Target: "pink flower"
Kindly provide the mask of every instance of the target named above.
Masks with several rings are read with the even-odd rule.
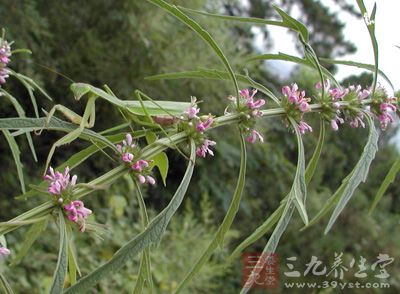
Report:
[[[133,159],[133,154],[129,153],[124,153],[122,156],[122,160],[125,162],[130,163]]]
[[[370,91],[365,89],[363,91],[360,85],[355,86],[353,85],[352,85],[347,88],[351,91],[354,91],[356,94],[359,100],[362,100],[366,98],[370,95]]]
[[[140,184],[144,184],[146,182],[146,178],[144,176],[140,174],[138,174],[137,177],[140,183]]]
[[[330,81],[328,78],[326,81],[325,79],[324,86],[324,90],[327,91],[330,89],[331,85]],[[320,90],[318,89],[322,89],[322,84],[320,81],[315,84],[315,89]]]
[[[291,89],[289,86],[285,86],[282,88],[282,92],[287,98],[289,103],[294,104],[296,105],[298,109],[302,112],[306,112],[310,110],[310,107],[308,103],[308,99],[305,98],[305,91],[298,91],[298,86],[294,82]]]
[[[64,210],[66,211],[68,219],[73,222],[79,224],[80,229],[81,233],[85,231],[85,221],[92,212],[91,210],[84,207],[84,203],[80,200],[76,200],[71,202],[71,203],[64,206]]]
[[[308,103],[304,98],[298,105],[298,109],[299,108],[301,112],[305,112],[310,111],[310,107]]]
[[[370,95],[370,91],[365,89],[361,91],[358,93],[358,97],[361,101],[362,100],[366,98]]]
[[[365,123],[363,121],[364,116],[362,112],[360,112],[351,120],[350,125],[353,128],[358,128],[360,126],[364,128],[365,128]]]
[[[196,150],[196,154],[197,156],[205,158],[208,152],[211,156],[214,156],[214,154],[212,150],[208,147],[216,145],[216,142],[211,140],[206,139],[203,141],[203,145],[197,148]]]
[[[337,116],[335,118],[331,120],[331,126],[334,131],[337,131],[339,128],[338,123],[343,124],[344,122],[345,121],[341,118]]]
[[[188,119],[192,119],[196,117],[197,117],[198,112],[199,114],[200,109],[195,106],[190,106],[185,112],[187,115]]]
[[[197,124],[196,129],[199,133],[203,133],[206,130],[210,128],[213,122],[213,119],[210,115],[205,122],[201,122]]]
[[[44,179],[50,182],[48,188],[48,192],[54,195],[61,195],[63,191],[67,190],[67,189],[76,185],[77,177],[75,174],[71,179],[71,177],[69,173],[69,167],[66,167],[63,174],[57,171],[56,171],[51,167],[50,167],[47,175],[44,176]]]
[[[250,134],[246,139],[248,142],[253,143],[253,144],[257,142],[257,139],[261,142],[263,143],[264,142],[264,138],[263,137],[260,133],[255,130],[252,130]]]
[[[253,100],[254,96],[256,95],[258,91],[255,89],[253,90],[251,95],[250,96],[250,91],[247,89],[243,89],[239,91],[239,93],[244,99],[249,100]]]
[[[298,127],[299,130],[301,134],[305,134],[308,130],[308,132],[312,132],[313,131],[312,127],[305,122],[304,121],[300,121]]]
[[[150,185],[154,185],[156,183],[155,179],[151,176],[146,176],[146,180]]]
[[[0,257],[4,257],[10,255],[11,251],[5,247],[0,247]]]
[[[332,98],[333,101],[338,101],[343,99],[349,92],[349,90],[348,89],[334,88],[330,90],[329,93]]]
[[[133,148],[137,145],[133,144],[133,139],[131,135],[132,134],[127,133],[129,134],[126,134],[125,140],[122,141],[124,147],[128,147]]]
[[[10,62],[11,50],[10,46],[8,42],[2,39],[0,39],[0,84],[4,84],[9,76],[9,72],[7,68],[6,67],[9,62]]]
[[[385,130],[387,127],[389,123],[393,123],[394,121],[394,119],[390,112],[396,112],[397,108],[396,105],[393,104],[389,102],[384,102],[380,104],[379,109],[381,113],[378,117],[379,121],[380,121],[382,130]],[[390,98],[389,100],[386,101],[390,101]]]
[[[382,112],[391,111],[395,112],[397,109],[395,105],[390,103],[385,102],[380,104],[380,109]]]
[[[378,116],[378,118],[380,122],[382,130],[385,130],[387,127],[389,123],[393,123],[394,122],[394,118],[393,117],[390,113],[386,112],[384,112]]]
[[[144,160],[143,161],[142,159],[134,163],[131,167],[133,170],[140,172],[145,168],[147,168],[149,165],[148,161]]]

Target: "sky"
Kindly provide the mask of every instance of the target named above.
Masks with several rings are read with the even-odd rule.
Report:
[[[364,0],[365,5],[370,15],[375,2],[377,2],[377,9],[375,23],[375,32],[379,48],[379,69],[383,71],[391,81],[396,91],[400,90],[400,49],[395,46],[400,46],[400,26],[400,0]],[[351,41],[356,45],[357,49],[355,53],[346,55],[336,59],[345,60],[349,60],[362,63],[374,64],[374,59],[372,46],[368,31],[363,19],[359,19],[346,12],[342,11],[334,1],[330,0],[320,0],[332,11],[338,13],[339,17],[345,25],[344,33],[347,39]],[[287,29],[273,26],[268,28],[274,43],[271,49],[267,53],[275,53],[282,52],[301,57],[300,53],[295,48],[295,40],[292,34],[289,33]],[[280,61],[267,62],[269,67],[275,68],[274,72],[283,78],[287,77],[296,64]],[[353,67],[345,66],[338,66],[338,72],[335,76],[339,81],[351,75],[361,74],[364,70]],[[385,80],[379,77],[378,82],[385,87],[392,96],[393,91]],[[400,129],[396,136],[391,139],[400,151]],[[261,34],[256,37],[256,44],[263,44],[263,42]],[[300,11],[295,9],[290,14],[296,18],[299,16]],[[355,0],[347,0],[347,2],[352,4],[358,9],[357,5]],[[253,27],[253,30],[257,31],[258,27]],[[261,45],[259,49],[263,49]]]
[[[380,62],[379,67],[389,78],[392,82],[396,90],[400,90],[400,75],[398,70],[400,57],[400,49],[395,46],[400,46],[400,33],[396,32],[399,28],[399,22],[400,0],[377,0],[377,11],[375,23],[376,27],[376,35],[379,46],[379,56]],[[353,54],[349,54],[338,59],[355,61],[365,63],[373,64],[374,62],[372,47],[368,32],[363,19],[359,19],[340,9],[337,4],[330,0],[321,0],[322,3],[328,6],[331,11],[337,12],[340,18],[345,25],[344,33],[347,39],[353,42],[357,48],[357,52]],[[300,56],[294,46],[294,37],[284,28],[270,26],[269,28],[274,44],[269,53],[275,53],[282,52],[298,56]],[[352,67],[344,66],[339,66],[339,70],[336,77],[339,80],[353,74],[360,74],[363,70]],[[286,76],[295,65],[285,62],[274,62],[272,66],[279,68],[280,76]],[[375,1],[369,0],[364,0],[367,10],[371,12]],[[380,78],[379,82],[387,88],[388,84]],[[293,10],[291,14],[294,18],[300,12]],[[356,1],[348,0],[348,2],[356,5]]]

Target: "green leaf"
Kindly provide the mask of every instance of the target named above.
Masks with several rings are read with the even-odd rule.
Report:
[[[350,61],[342,60],[337,60],[326,58],[320,58],[320,61],[331,64],[334,64],[343,65],[355,67],[368,70],[374,72],[375,72],[375,66],[371,64],[368,64]],[[378,69],[378,74],[381,75],[384,80],[386,80],[393,90],[394,90],[394,87],[392,83],[385,73],[381,70]]]
[[[25,116],[25,112],[24,110],[16,98],[3,89],[0,89],[0,92],[3,93],[3,97],[6,97],[11,103],[14,107],[19,117],[23,118],[27,116]],[[37,158],[31,135],[29,132],[26,132],[26,135],[28,143],[32,153],[33,159],[34,157],[35,162],[37,162]]]
[[[26,234],[22,246],[14,260],[13,259],[12,265],[16,265],[20,263],[21,261],[26,255],[31,247],[41,234],[47,227],[48,223],[48,218],[33,224]]]
[[[309,33],[307,29],[304,24],[298,21],[289,15],[277,6],[276,5],[272,5],[274,9],[278,12],[282,19],[285,24],[289,27],[298,32],[302,38],[304,42],[308,43],[309,39]]]
[[[195,145],[193,141],[191,141],[191,151],[190,160],[184,176],[181,183],[172,199],[166,208],[152,220],[146,229],[118,250],[110,260],[98,268],[93,272],[80,280],[73,286],[67,289],[64,293],[85,293],[91,289],[100,280],[107,277],[121,269],[130,259],[136,256],[151,244],[157,244],[161,239],[169,222],[181,204],[190,182],[192,176],[196,158],[195,149]]]
[[[308,226],[302,228],[301,230],[304,230],[316,223],[332,209],[346,191],[347,197],[351,196],[355,189],[354,185],[357,184],[357,187],[361,182],[361,180],[365,181],[368,171],[370,165],[375,156],[377,149],[378,134],[376,130],[371,117],[367,114],[366,114],[369,127],[370,128],[368,140],[365,146],[362,154],[358,162],[355,167],[346,177],[342,182],[340,186],[336,191],[333,196],[330,197],[320,211],[310,221]],[[367,169],[362,170],[363,166]],[[349,183],[352,185],[349,188]],[[357,174],[354,173],[357,171]]]
[[[80,276],[81,274],[74,249],[74,244],[72,234],[72,230],[71,226],[68,226],[68,235],[70,236],[68,239],[68,264],[69,280],[71,285],[75,284],[77,280],[77,271]]]
[[[277,223],[283,213],[285,206],[283,202],[264,222],[263,224],[258,227],[255,231],[236,247],[232,253],[229,257],[227,261],[227,263],[231,263],[234,259],[238,257],[243,250],[249,246],[254,243],[262,237]]]
[[[305,173],[305,182],[307,186],[308,186],[314,174],[321,154],[325,138],[325,125],[324,121],[320,116],[320,131],[318,140],[317,145],[315,149],[311,159],[307,166]]]
[[[153,284],[151,270],[150,251],[150,247],[147,247],[142,254],[139,271],[139,278],[135,286],[133,293],[142,293],[142,289],[146,281],[149,287],[149,292],[152,293],[153,288]],[[144,231],[149,224],[149,220],[145,203],[143,196],[141,192],[140,187],[137,182],[137,181],[132,174],[131,178],[135,187],[136,194],[140,212],[142,224],[142,231]]]
[[[152,3],[163,9],[175,17],[188,26],[194,31],[210,46],[220,59],[224,65],[234,85],[236,95],[239,95],[239,89],[237,81],[234,73],[232,69],[230,64],[222,51],[218,45],[207,31],[203,29],[200,25],[188,16],[176,6],[171,5],[166,2],[162,0],[146,0]]]
[[[160,173],[161,177],[163,181],[164,186],[166,186],[166,181],[168,173],[169,167],[169,162],[167,154],[164,152],[163,151],[150,159],[154,161],[152,164],[157,167]]]
[[[264,54],[250,57],[245,61],[248,62],[263,60],[277,60],[286,61],[294,63],[312,68],[315,68],[315,65],[310,62],[310,60],[294,56],[280,52],[277,54]],[[321,66],[320,67],[323,75],[327,78],[332,81],[337,85],[339,85],[335,78],[325,67]]]
[[[245,185],[246,168],[247,160],[247,154],[246,150],[245,141],[243,134],[240,134],[241,158],[240,169],[237,183],[235,191],[229,207],[227,212],[221,224],[218,229],[216,234],[206,249],[192,267],[190,271],[180,283],[176,289],[175,293],[179,293],[192,279],[201,269],[205,263],[209,260],[218,245],[222,247],[225,234],[226,234],[231,226],[236,215],[239,209],[241,199]]]
[[[0,289],[2,289],[4,294],[12,294],[14,293],[10,285],[5,276],[1,273],[0,274]]]
[[[86,94],[93,95],[102,98],[116,106],[123,108],[136,115],[144,116],[146,113],[143,109],[142,104],[144,105],[149,115],[157,116],[158,115],[180,115],[190,106],[189,102],[161,101],[138,101],[122,100],[113,95],[106,92],[101,89],[95,87],[88,84],[80,83],[73,83],[70,87],[74,94],[76,100],[80,99]]]
[[[355,167],[351,173],[351,175],[345,182],[345,186],[342,193],[341,193],[336,197],[340,198],[337,205],[334,210],[331,217],[325,230],[325,234],[329,232],[339,215],[343,210],[348,202],[351,198],[354,192],[361,182],[365,182],[367,177],[370,165],[373,160],[378,149],[378,133],[375,128],[373,120],[368,113],[364,113],[368,123],[370,129],[369,134],[368,140],[360,159]]]
[[[306,226],[308,223],[308,216],[305,207],[305,203],[307,192],[307,188],[305,180],[305,163],[304,148],[302,138],[302,136],[299,131],[297,123],[291,118],[289,118],[289,122],[290,121],[295,131],[298,144],[298,159],[294,185],[292,186],[292,190],[290,193],[293,198],[298,211],[303,221]]]
[[[306,192],[305,175],[304,150],[301,135],[296,125],[294,125],[294,130],[295,130],[298,143],[298,156],[296,172],[292,187],[287,197],[283,202],[284,203],[286,202],[281,216],[279,220],[262,253],[262,256],[266,256],[268,254],[274,253],[281,237],[288,225],[292,217],[295,207],[295,203],[303,202],[306,197]],[[250,275],[258,274],[260,270],[264,265],[266,259],[260,258],[258,261],[256,266]],[[241,293],[247,293],[250,288],[254,281],[247,280],[245,288],[243,286]],[[299,211],[301,216],[302,211]]]
[[[369,214],[372,214],[373,211],[381,199],[391,183],[393,183],[395,179],[397,174],[400,170],[400,156],[394,163],[385,178],[378,190],[378,191],[371,206],[369,210]]]
[[[213,69],[201,69],[196,71],[189,71],[170,73],[161,74],[148,77],[145,78],[148,80],[156,80],[179,79],[206,79],[225,80],[229,80],[229,75],[227,72]],[[279,105],[280,103],[279,99],[273,94],[274,93],[262,85],[254,81],[250,77],[243,75],[235,74],[237,81],[247,86],[251,86],[257,89],[266,95],[273,100]]]
[[[153,132],[147,132],[145,138],[146,136],[146,141],[148,145],[154,143],[157,139],[157,135]]]
[[[369,33],[373,49],[374,55],[374,61],[375,67],[374,74],[374,78],[372,86],[372,92],[374,93],[376,88],[378,75],[379,63],[379,52],[378,43],[375,34],[375,22],[376,6],[376,2],[373,9],[373,12],[370,18],[373,20],[373,23],[369,25],[366,23],[367,28]],[[364,0],[357,0],[357,3],[359,7],[362,16],[367,15],[368,15],[365,5],[363,1]]]
[[[41,118],[8,118],[0,119],[0,130],[18,130],[23,129],[28,132],[33,131],[41,130],[46,124],[47,118],[43,117]],[[77,129],[77,126],[74,124],[66,122],[57,118],[53,117],[45,129],[50,130],[61,131],[69,133]],[[93,131],[86,129],[84,129],[79,137],[85,140],[98,142],[104,144],[109,147],[113,150],[116,150],[115,145],[103,136]]]
[[[59,252],[57,264],[53,277],[51,288],[49,293],[54,294],[58,294],[62,293],[64,286],[65,277],[67,272],[68,263],[67,254],[68,248],[67,231],[63,211],[60,209],[58,214],[59,222],[60,239],[59,244]]]
[[[18,176],[20,183],[22,192],[24,193],[26,192],[25,187],[23,171],[23,167],[20,158],[20,151],[17,143],[14,137],[12,137],[9,131],[3,129],[2,131],[7,141],[12,153],[17,170]]]
[[[4,235],[0,235],[0,246],[5,247],[7,247],[7,244],[6,239]]]
[[[291,29],[292,29],[292,27],[286,23],[281,21],[269,20],[260,18],[252,17],[243,17],[227,15],[222,15],[211,13],[196,10],[180,6],[176,6],[181,10],[183,10],[189,13],[192,13],[201,15],[209,17],[221,19],[225,20],[242,22],[255,24],[266,25],[270,25],[284,27]]]

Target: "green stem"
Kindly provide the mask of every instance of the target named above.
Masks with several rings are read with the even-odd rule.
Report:
[[[23,222],[31,220],[33,218],[39,218],[51,213],[56,205],[53,201],[48,201],[16,217],[8,222],[22,222],[18,225],[12,226],[7,225],[5,226],[0,223],[0,235],[8,233],[24,225]],[[188,134],[185,132],[181,132],[171,136],[168,138],[162,138],[147,146],[142,149],[142,159],[150,158],[169,148],[188,140]],[[130,171],[130,169],[124,165],[120,165],[103,175],[88,183],[88,186],[110,185]],[[231,113],[215,118],[216,125],[212,129],[240,122],[243,114],[237,113]],[[265,118],[270,117],[277,116],[285,114],[285,108],[273,108],[271,109],[263,110],[261,116]],[[81,198],[93,191],[90,187],[80,187],[75,190],[74,193],[75,198]],[[319,112],[323,108],[320,103],[310,105],[311,112]],[[365,105],[371,103],[371,99],[364,99],[361,103]],[[350,103],[346,101],[342,101],[338,103],[342,106],[346,106]],[[32,127],[32,130],[43,128],[43,124],[39,124],[38,127]]]

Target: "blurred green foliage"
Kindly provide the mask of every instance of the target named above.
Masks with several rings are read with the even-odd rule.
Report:
[[[145,1],[116,1],[98,0],[84,1],[4,0],[0,5],[1,24],[7,31],[7,39],[16,41],[14,47],[25,47],[34,51],[31,57],[14,56],[10,67],[36,79],[54,97],[54,103],[61,103],[82,114],[84,104],[75,102],[68,88],[71,81],[91,83],[96,86],[109,85],[122,99],[132,99],[133,89],[139,89],[156,99],[189,101],[191,94],[204,101],[200,106],[204,112],[222,113],[226,104],[226,97],[234,92],[229,82],[190,80],[155,82],[145,81],[145,77],[153,74],[201,68],[222,68],[214,55],[190,30]],[[371,169],[368,182],[361,187],[328,236],[323,235],[324,221],[300,233],[301,221],[296,215],[278,247],[282,269],[286,271],[284,259],[294,255],[298,257],[298,265],[304,266],[314,254],[332,265],[334,252],[344,252],[347,259],[361,255],[371,261],[380,253],[386,253],[396,258],[400,256],[399,247],[400,237],[392,232],[394,226],[398,225],[399,201],[399,186],[392,185],[371,217],[367,215],[368,208],[392,161],[400,155],[388,142],[396,130],[389,130],[381,137],[379,153]],[[210,136],[217,139],[216,156],[199,162],[185,202],[186,209],[174,219],[160,247],[152,249],[154,280],[160,293],[170,293],[211,239],[229,204],[236,182],[239,166],[239,143],[233,131],[225,128],[214,131]],[[267,218],[277,207],[289,190],[294,174],[296,159],[296,141],[277,118],[260,122],[259,129],[263,130],[267,143],[248,146],[249,156],[246,190],[240,211],[224,249],[219,251],[190,287],[190,293],[236,293],[241,285],[241,267],[239,260],[228,269],[222,265],[230,251]],[[102,241],[86,235],[77,235],[76,241],[80,263],[85,275],[109,258],[123,244],[140,231],[137,207],[132,191],[123,180],[105,192],[99,192],[87,197],[87,205],[95,211],[96,221],[106,224],[109,230]],[[307,208],[312,216],[334,192],[346,174],[350,172],[362,151],[367,131],[343,127],[337,134],[329,130],[325,139],[325,147],[314,179],[309,189]],[[221,46],[237,72],[243,72],[244,68],[261,83],[274,86],[277,92],[283,84],[295,81],[311,95],[317,75],[300,67],[285,81],[281,81],[263,65],[243,64],[243,58],[255,51],[251,27],[199,17],[198,21],[205,25]],[[36,243],[22,264],[8,269],[16,293],[42,293],[50,283],[57,256],[56,225],[52,224],[43,238]],[[310,27],[317,52],[327,57],[334,57],[354,50],[353,45],[344,38],[338,16],[330,14],[319,1],[300,1],[300,8]],[[19,186],[10,152],[4,140],[0,140],[2,168],[5,172],[0,173],[0,219],[6,220],[39,203],[39,199],[33,198],[26,202],[12,199],[18,194]],[[273,13],[268,1],[250,1],[250,6],[243,6],[240,1],[179,0],[171,3],[230,14],[242,13],[260,17],[269,17]],[[168,203],[184,172],[184,161],[169,151],[170,169],[167,188],[160,186],[148,189],[145,200],[154,215]],[[40,161],[36,164],[30,157],[27,146],[23,146],[23,160],[28,183],[37,183],[49,148],[60,134],[46,132],[34,139]],[[108,289],[114,289],[119,293],[130,293],[137,277],[138,259],[121,272],[100,284],[92,293],[107,293]],[[94,178],[109,169],[114,164],[100,154],[76,170],[81,182]],[[103,103],[98,104],[95,130],[102,130],[121,121],[116,110]],[[28,115],[33,115],[27,92],[10,79],[6,86],[24,105]],[[58,164],[87,145],[77,142],[72,145],[61,148],[54,158]],[[398,265],[390,267],[392,291],[400,290],[400,269]],[[317,129],[314,134],[305,136],[306,157],[310,157],[317,140]],[[17,250],[23,235],[22,231],[9,235],[8,241],[13,250]],[[0,117],[16,116],[9,104],[2,102]],[[370,75],[348,79],[344,84],[358,82],[362,84],[370,82]],[[252,246],[249,251],[261,250],[268,239],[268,234]],[[49,102],[41,100],[42,108],[51,109]],[[314,127],[318,125],[317,118],[309,115]],[[283,1],[286,7],[293,7],[294,1]],[[321,20],[320,16],[325,16],[323,26],[318,26]]]

